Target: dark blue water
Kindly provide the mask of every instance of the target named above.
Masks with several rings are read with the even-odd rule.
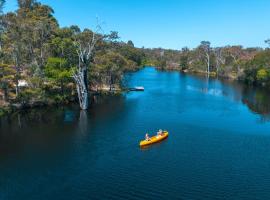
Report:
[[[127,75],[126,82],[131,86],[145,86],[145,92],[133,92],[121,96],[107,97],[97,97],[88,112],[80,112],[77,105],[61,108],[39,109],[11,115],[0,120],[0,200],[6,200],[37,199],[41,200],[108,199],[258,199],[270,199],[270,95],[263,90],[247,88],[241,84],[181,74],[177,72],[159,72],[152,68],[146,68],[139,72]],[[168,130],[170,134],[169,138],[163,142],[144,149],[138,148],[138,143],[144,136],[145,132],[154,132],[161,128]]]

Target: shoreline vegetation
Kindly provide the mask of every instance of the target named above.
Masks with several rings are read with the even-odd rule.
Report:
[[[8,1],[0,0],[0,116],[15,110],[35,107],[64,104],[71,102],[78,102],[82,110],[88,109],[88,102],[94,94],[118,94],[124,91],[124,86],[122,82],[123,75],[127,72],[137,71],[144,66],[154,66],[159,70],[176,70],[184,73],[205,75],[209,77],[219,77],[241,81],[246,84],[267,88],[270,89],[270,48],[245,48],[238,46],[212,47],[210,41],[203,41],[195,49],[183,48],[179,50],[174,50],[158,48],[136,48],[132,41],[122,42],[116,31],[105,34],[98,22],[94,30],[88,29],[81,30],[78,26],[60,27],[51,7],[34,0],[18,0],[18,9],[13,12],[3,13],[3,8]],[[264,41],[270,45],[270,40]]]

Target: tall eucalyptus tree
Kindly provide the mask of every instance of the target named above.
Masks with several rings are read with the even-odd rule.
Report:
[[[0,13],[4,12],[3,11],[3,7],[4,7],[5,0],[0,0]]]
[[[76,85],[79,102],[80,106],[82,110],[87,110],[89,105],[89,89],[88,87],[89,83],[89,79],[88,75],[89,69],[94,62],[95,53],[98,47],[100,51],[106,52],[106,49],[104,49],[105,43],[110,44],[119,38],[118,33],[113,31],[109,34],[101,34],[102,29],[98,22],[96,28],[94,32],[86,28],[83,32],[78,32],[78,29],[75,27],[73,27],[75,31],[75,38],[74,45],[76,48],[78,59],[78,63],[73,73],[73,77],[75,81]]]
[[[5,0],[0,0],[0,53],[2,50],[2,37],[4,30],[3,14],[3,10],[5,2]]]
[[[36,0],[19,0],[17,1],[18,3],[19,8],[30,9],[34,4],[35,2],[36,4]]]
[[[208,41],[202,41],[199,47],[199,48],[201,51],[204,57],[207,64],[207,73],[209,77],[210,71],[210,61],[211,47],[211,43]]]
[[[220,47],[218,47],[213,50],[215,56],[216,62],[216,75],[219,76],[220,69],[221,65],[225,64],[225,58],[223,54],[224,54],[223,51],[224,50]]]
[[[78,64],[73,74],[73,77],[75,81],[76,85],[79,102],[80,106],[82,110],[87,110],[89,105],[88,100],[89,96],[88,87],[88,70],[93,59],[95,48],[98,41],[102,39],[102,35],[97,33],[99,29],[100,31],[100,27],[98,25],[98,29],[96,32],[86,29],[82,32],[77,35],[74,44],[76,46],[76,50],[78,57]]]

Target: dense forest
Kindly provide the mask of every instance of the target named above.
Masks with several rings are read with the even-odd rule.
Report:
[[[198,47],[193,49],[185,48],[179,50],[136,48],[132,41],[124,42],[120,39],[117,32],[104,33],[98,21],[95,28],[81,30],[78,26],[60,27],[58,22],[54,15],[54,11],[50,6],[42,4],[35,0],[18,0],[18,9],[14,12],[4,13],[5,0],[0,0],[0,107],[18,107],[33,106],[43,104],[53,104],[74,101],[78,101],[82,109],[88,109],[88,100],[91,93],[110,92],[116,92],[121,91],[122,75],[128,71],[134,71],[148,65],[155,66],[161,70],[177,70],[189,73],[201,73],[211,76],[217,76],[240,80],[250,84],[260,85],[266,87],[270,87],[270,49],[254,48],[244,48],[240,46],[211,47],[211,43],[203,40]],[[270,45],[270,40],[265,41]]]

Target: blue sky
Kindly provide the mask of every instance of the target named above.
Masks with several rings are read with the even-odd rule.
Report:
[[[78,0],[74,1],[64,0],[39,0],[43,3],[50,5],[55,11],[55,15],[61,26],[67,26],[76,24],[83,28],[87,27],[92,28],[95,26],[96,16],[103,22],[103,28],[107,33],[111,30],[117,30],[123,41],[132,40],[137,47],[159,47],[177,49],[187,46],[192,48],[197,46],[203,40],[211,41],[213,46],[235,45],[240,44],[246,47],[265,47],[264,40],[270,37],[270,0]],[[16,10],[16,0],[7,0],[5,11]]]

